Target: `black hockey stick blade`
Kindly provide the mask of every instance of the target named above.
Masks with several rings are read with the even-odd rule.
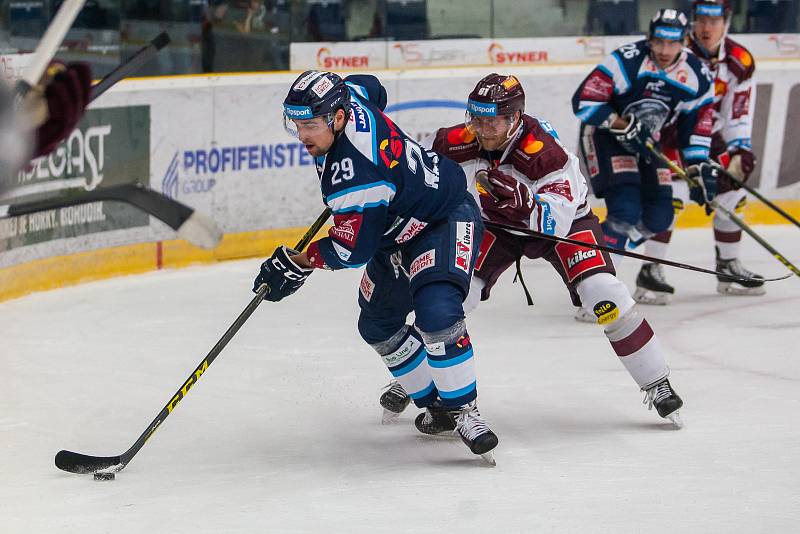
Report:
[[[503,230],[513,233],[539,238],[554,242],[561,242],[591,249],[633,258],[653,263],[657,263],[682,269],[713,275],[734,281],[743,282],[755,281],[749,278],[736,276],[692,265],[649,256],[593,243],[547,234],[527,228],[522,228],[506,224],[489,221],[484,221],[485,227]],[[770,282],[784,280],[792,276],[792,273],[783,276],[774,278],[756,279],[761,282]]]
[[[146,63],[150,61],[160,50],[170,42],[170,38],[166,32],[162,32],[147,45],[139,50],[127,60],[122,63],[91,88],[90,102],[92,102],[118,82],[134,73]]]
[[[99,472],[119,472],[126,466],[150,438],[191,389],[261,303],[268,288],[264,283],[256,294],[211,350],[190,375],[129,449],[121,455],[108,457],[87,455],[65,450],[58,451],[55,458],[55,464],[60,470],[78,474],[89,474]],[[295,250],[303,251],[331,215],[331,208],[326,208],[296,245]]]
[[[0,206],[0,219],[103,200],[124,202],[133,205],[160,220],[177,232],[179,237],[203,248],[211,249],[218,245],[223,233],[211,219],[185,205],[158,192],[152,190],[140,184],[122,184],[104,188],[100,188],[90,191],[79,189],[68,191],[66,195],[34,201],[4,206]]]
[[[58,452],[55,458],[55,463],[56,467],[64,471],[77,474],[91,474],[97,472],[117,472],[125,467],[120,456],[104,457],[90,456],[70,451],[63,450]]]

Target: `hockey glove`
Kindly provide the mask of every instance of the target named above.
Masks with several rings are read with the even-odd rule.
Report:
[[[694,184],[690,184],[690,198],[695,202],[701,205],[709,205],[716,195],[717,189],[718,168],[712,163],[706,162],[689,166],[686,170],[687,175],[694,180]]]
[[[262,264],[260,272],[254,281],[253,292],[257,293],[263,283],[269,287],[263,299],[276,302],[292,294],[300,288],[311,273],[313,268],[306,269],[299,266],[289,257],[298,254],[298,252],[285,246],[281,246]]]
[[[646,145],[648,142],[653,143],[650,133],[645,125],[633,114],[629,114],[623,117],[629,121],[627,126],[622,129],[609,128],[609,131],[615,138],[620,145],[629,153],[643,157],[646,161],[650,161],[651,155],[649,150]]]
[[[89,101],[91,89],[91,70],[87,63],[72,63],[68,66],[59,71],[46,86],[44,93],[48,109],[48,118],[38,129],[36,133],[36,144],[34,157],[38,157],[49,153],[73,131],[84,114]]]
[[[497,169],[493,169],[486,171],[479,171],[477,178],[478,184],[489,194],[481,194],[479,198],[483,210],[491,220],[499,222],[507,222],[514,225],[521,224],[527,228],[534,205],[534,197],[528,186]]]
[[[721,165],[731,174],[741,182],[746,182],[755,167],[756,159],[753,153],[749,150],[741,148],[737,148],[733,150],[722,154],[718,158]],[[730,188],[736,190],[741,187],[735,183],[731,183]],[[720,176],[721,181],[726,180],[725,175]]]

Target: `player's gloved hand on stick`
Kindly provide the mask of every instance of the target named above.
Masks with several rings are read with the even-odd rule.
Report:
[[[486,171],[480,171],[476,176],[479,185],[486,193],[479,196],[482,208],[491,219],[501,223],[507,221],[511,224],[517,225],[521,223],[527,227],[534,207],[534,198],[533,194],[527,185],[521,182],[497,169],[493,169]]]
[[[273,255],[262,264],[260,272],[254,281],[253,292],[257,293],[262,284],[267,284],[269,290],[265,293],[264,300],[276,302],[292,294],[301,287],[309,275],[313,272],[313,268],[304,268],[296,264],[290,257],[298,254],[298,252],[285,246],[281,246],[274,251]]]
[[[622,118],[629,120],[627,126],[621,129],[609,128],[609,132],[614,136],[617,141],[625,150],[634,155],[642,156],[645,160],[650,161],[651,154],[647,146],[648,142],[653,143],[649,130],[634,114],[628,114]]]
[[[755,167],[756,159],[752,151],[742,148],[738,148],[724,153],[718,158],[721,165],[729,173],[742,182],[746,182]],[[741,187],[735,183],[731,183],[731,188],[737,190]],[[726,180],[725,176],[721,175],[719,180]]]
[[[36,144],[34,157],[42,156],[50,152],[73,131],[84,114],[91,94],[91,72],[89,64],[82,63],[72,63],[67,66],[56,65],[50,69],[59,70],[45,86],[44,95],[48,110],[48,119],[36,130]]]
[[[708,205],[715,198],[717,191],[717,181],[719,173],[718,168],[714,165],[707,162],[702,163],[689,166],[686,170],[687,175],[694,180],[697,185],[690,184],[690,198],[697,203],[701,205]]]

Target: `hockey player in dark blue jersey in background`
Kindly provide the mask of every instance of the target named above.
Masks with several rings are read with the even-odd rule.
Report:
[[[387,94],[375,76],[356,75],[343,79],[330,72],[306,71],[292,85],[284,102],[284,124],[289,133],[298,137],[315,160],[324,202],[333,211],[334,223],[327,236],[312,243],[303,254],[282,245],[264,263],[254,285],[254,292],[265,282],[269,288],[265,300],[278,301],[297,290],[314,269],[336,269],[366,267],[359,287],[359,333],[381,356],[388,369],[420,408],[455,411],[456,430],[470,450],[493,463],[491,451],[499,442],[478,411],[473,347],[467,332],[462,304],[467,294],[483,231],[479,209],[467,190],[465,174],[457,164],[421,147],[382,113]],[[410,311],[416,312],[414,325],[405,324]]]
[[[669,228],[674,216],[672,201],[671,172],[645,147],[648,140],[657,145],[662,127],[675,124],[678,134],[678,147],[689,174],[699,179],[700,187],[694,188],[691,198],[700,204],[706,204],[713,198],[716,188],[716,170],[707,163],[709,155],[714,88],[710,74],[697,57],[684,47],[688,21],[684,14],[672,9],[661,9],[651,21],[647,38],[621,47],[616,50],[590,73],[577,89],[572,100],[574,112],[582,122],[580,149],[596,196],[605,200],[608,215],[602,225],[608,245],[622,249],[630,242],[637,244]]]

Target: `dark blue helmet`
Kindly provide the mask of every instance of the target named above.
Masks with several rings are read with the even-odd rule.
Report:
[[[688,21],[684,13],[674,9],[660,9],[651,20],[648,33],[648,39],[657,38],[676,41],[683,41],[687,33]]]
[[[308,119],[320,116],[327,117],[329,123],[332,123],[333,116],[338,109],[344,109],[346,117],[349,117],[350,107],[350,93],[341,77],[334,73],[323,71],[306,71],[295,80],[283,104],[284,108],[284,122],[290,134],[297,135],[291,130],[290,120],[295,119]]]

